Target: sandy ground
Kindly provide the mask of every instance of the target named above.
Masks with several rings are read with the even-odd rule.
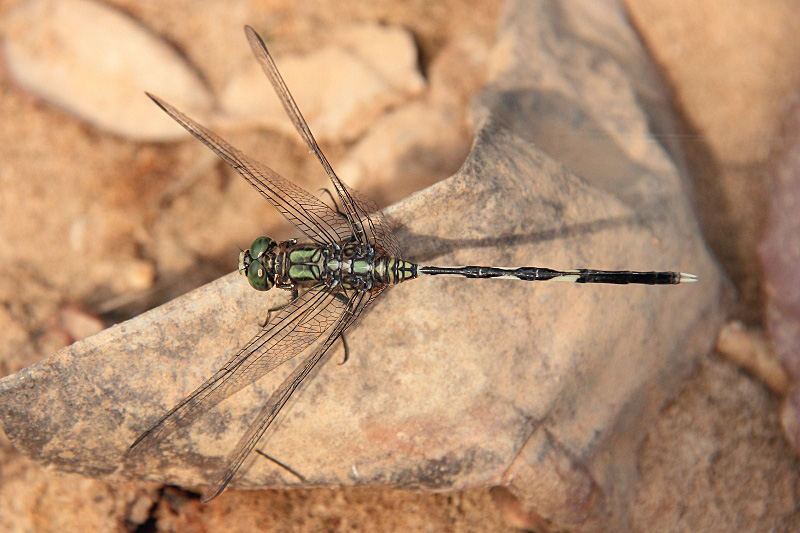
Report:
[[[232,270],[230,259],[252,236],[252,216],[279,237],[289,237],[290,230],[247,199],[251,194],[217,166],[175,192],[171,185],[178,176],[188,174],[202,148],[190,143],[139,143],[103,133],[25,92],[5,74],[0,77],[0,304],[0,371],[5,375],[45,358],[75,337],[75,327],[64,325],[65,309],[83,309],[91,327],[94,314],[107,323],[124,319]],[[798,86],[800,51],[795,45],[800,16],[788,0],[746,5],[719,1],[662,3],[655,0],[628,0],[632,18],[670,86],[695,189],[695,203],[708,241],[740,292],[736,316],[754,327],[762,321],[764,302],[756,253],[767,196],[765,164],[780,139],[782,113]],[[403,491],[343,490],[229,492],[203,507],[190,494],[168,488],[151,508],[155,487],[106,483],[42,470],[17,453],[3,436],[0,442],[0,524],[13,530],[133,530],[137,524],[183,531],[274,529],[278,530],[483,531],[513,530],[485,490],[436,495]],[[641,483],[632,523],[639,530],[789,530],[799,529],[797,460],[783,437],[778,418],[781,401],[756,379],[712,353],[651,431],[640,453]],[[411,31],[420,50],[421,70],[425,75],[449,44],[470,37],[489,46],[500,16],[496,1],[397,2],[294,2],[173,2],[168,9],[159,2],[110,1],[177,45],[217,91],[235,66],[226,57],[230,47],[217,45],[229,27],[247,23],[269,27],[273,51],[309,51],[324,43],[329,28],[359,20],[399,25]],[[308,188],[324,181],[297,140],[270,131],[240,135],[242,149],[252,152],[270,146],[270,166],[289,177],[308,175]],[[324,147],[334,166],[352,147],[346,143],[329,143]],[[396,200],[391,183],[366,192],[386,202]],[[1,0],[0,16],[20,2]],[[194,268],[175,258],[177,251],[188,254]],[[84,226],[75,222],[92,213]],[[461,95],[478,89],[467,85]]]

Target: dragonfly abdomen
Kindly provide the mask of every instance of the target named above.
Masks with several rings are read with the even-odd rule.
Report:
[[[382,285],[394,285],[410,279],[414,279],[418,276],[417,265],[399,258],[387,255],[380,255],[374,260],[373,277],[375,283]]]
[[[684,283],[697,281],[697,277],[691,274],[667,271],[612,271],[589,269],[555,270],[550,268],[532,267],[505,268],[478,266],[452,267],[420,266],[417,270],[419,274],[434,275],[449,275],[480,279],[496,278],[501,279],[516,279],[526,281],[563,281],[579,283],[626,284],[636,284],[659,285]]]

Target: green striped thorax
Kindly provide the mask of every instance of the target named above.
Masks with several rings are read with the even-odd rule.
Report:
[[[270,253],[278,244],[268,237],[262,236],[253,240],[249,249],[240,253],[239,260],[239,272],[246,277],[250,285],[257,290],[266,291],[273,287],[275,278],[275,255]]]

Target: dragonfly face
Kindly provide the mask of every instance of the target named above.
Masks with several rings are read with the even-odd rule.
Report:
[[[255,239],[251,244],[249,249],[240,253],[239,262],[239,272],[247,278],[250,285],[254,288],[261,291],[266,291],[272,288],[275,282],[275,253],[273,253],[277,243],[268,237],[263,236]]]

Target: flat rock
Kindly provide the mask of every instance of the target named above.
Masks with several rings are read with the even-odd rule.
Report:
[[[418,279],[390,290],[348,333],[350,358],[345,365],[326,364],[292,401],[258,447],[303,475],[304,483],[253,453],[232,486],[249,487],[366,485],[441,490],[502,485],[529,510],[556,528],[613,529],[627,526],[636,485],[636,451],[660,407],[678,392],[697,359],[712,347],[723,316],[724,278],[705,247],[685,192],[687,187],[676,148],[647,139],[672,132],[667,101],[623,12],[592,2],[513,2],[491,57],[492,78],[474,104],[476,142],[458,173],[388,209],[407,258],[425,264],[471,264],[680,271],[696,273],[702,282],[676,286],[589,286],[504,280]],[[164,443],[159,454],[127,470],[121,457],[135,437],[212,373],[259,329],[257,325],[285,294],[257,293],[235,272],[149,312],[63,349],[47,360],[0,380],[0,422],[17,449],[56,468],[114,480],[140,477],[187,486],[203,485],[292,366],[288,364],[226,401]],[[341,359],[338,347],[328,357]]]

